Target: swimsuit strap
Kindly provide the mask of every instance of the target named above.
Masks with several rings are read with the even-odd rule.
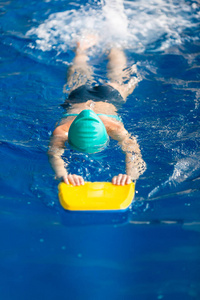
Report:
[[[78,116],[78,114],[74,113],[64,113],[63,116],[64,117],[74,116]]]
[[[122,122],[122,118],[120,116],[116,115],[100,114],[96,114],[99,116],[105,116],[113,118],[121,122]]]
[[[113,118],[117,120],[118,121],[122,122],[122,121],[121,117],[117,115],[113,115],[101,114],[96,114],[99,116],[105,116]],[[66,113],[62,115],[64,116],[63,117],[75,116],[79,116],[78,115],[77,113]]]

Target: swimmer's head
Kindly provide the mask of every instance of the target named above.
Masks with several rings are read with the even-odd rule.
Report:
[[[76,118],[72,123],[69,129],[68,138],[69,143],[71,146],[79,151],[87,153],[94,153],[102,151],[105,148],[107,143],[109,139],[106,129],[103,123],[96,113],[95,113],[91,110],[83,110]]]

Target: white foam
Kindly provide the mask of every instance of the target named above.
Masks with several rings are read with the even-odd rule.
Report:
[[[181,159],[175,164],[173,172],[169,179],[167,180],[159,186],[155,187],[148,195],[148,198],[152,198],[161,195],[164,191],[164,195],[167,191],[168,193],[172,193],[176,191],[175,187],[179,187],[180,184],[185,183],[188,181],[191,189],[193,185],[194,186],[191,182],[196,180],[194,179],[199,179],[200,170],[200,166],[199,157],[200,153],[196,153],[193,157],[189,157]]]
[[[183,32],[185,28],[196,26],[193,22],[193,18],[199,19],[198,5],[195,3],[188,3],[183,0],[176,1],[174,0],[138,0],[132,1],[114,0],[96,1],[94,0],[84,6],[79,5],[74,9],[61,12],[50,15],[47,20],[36,28],[33,28],[27,32],[27,36],[36,36],[36,47],[44,51],[54,49],[59,52],[64,51],[74,46],[76,41],[80,36],[92,31],[100,36],[100,46],[101,48],[111,44],[117,44],[132,49],[136,52],[141,52],[146,50],[149,45],[153,45],[153,51],[158,51],[167,49],[176,44],[181,44],[184,38]],[[160,40],[157,46],[153,44]]]

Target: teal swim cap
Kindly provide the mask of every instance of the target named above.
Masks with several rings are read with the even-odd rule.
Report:
[[[89,153],[94,153],[99,152],[104,149],[109,139],[106,129],[103,123],[96,113],[95,113],[91,110],[83,110],[76,118],[72,123],[69,129],[68,136],[68,141],[71,146],[79,151]]]

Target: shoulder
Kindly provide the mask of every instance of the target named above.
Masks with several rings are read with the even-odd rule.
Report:
[[[111,118],[106,116],[102,116],[101,119],[105,126],[108,134],[111,138],[119,140],[124,139],[128,134],[128,133],[124,126],[122,122],[117,121]]]
[[[64,134],[68,133],[70,125],[72,124],[73,120],[69,120],[71,121],[68,121],[65,123],[61,125],[58,126],[58,128],[57,126],[53,132],[53,136],[57,136],[66,135]]]
[[[101,115],[99,116],[102,121],[103,122],[105,127],[107,128],[105,129],[113,129],[113,130],[117,129],[124,128],[124,126],[122,122],[108,116],[105,115]]]

